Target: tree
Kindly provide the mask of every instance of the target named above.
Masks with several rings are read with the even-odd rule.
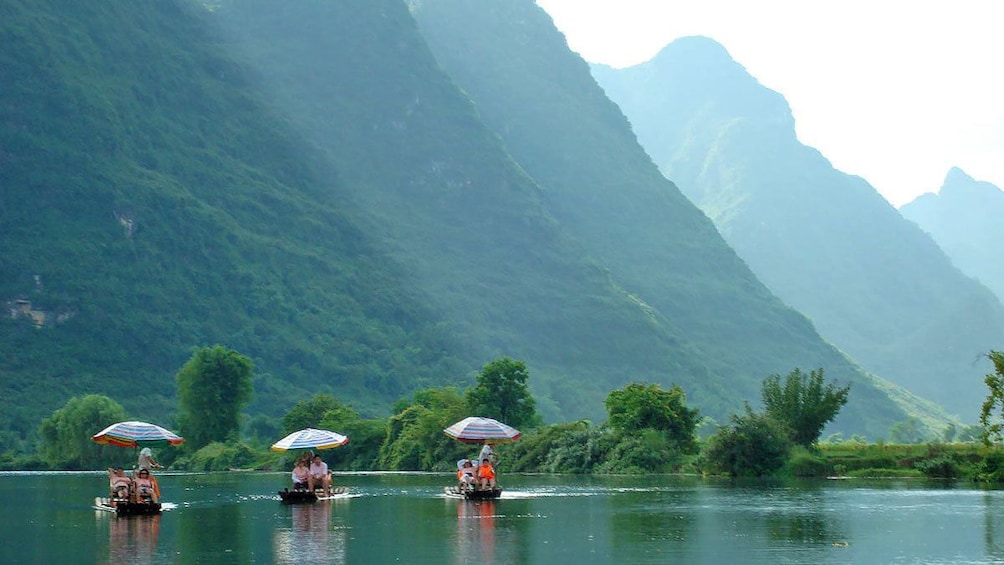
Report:
[[[788,374],[782,388],[780,375],[776,374],[768,376],[762,384],[762,398],[767,414],[788,428],[791,441],[799,445],[810,447],[817,442],[825,425],[834,419],[842,407],[847,402],[850,386],[839,388],[834,383],[827,383],[824,387],[824,372],[821,368],[806,375],[796,368]]]
[[[189,361],[177,372],[176,379],[179,393],[180,429],[185,438],[188,449],[194,451],[212,442],[234,439],[239,430],[241,409],[250,401],[252,393],[251,375],[253,368],[251,360],[237,352],[217,345],[198,349]]]
[[[282,418],[283,434],[289,434],[305,428],[317,428],[324,417],[326,412],[343,408],[343,404],[333,395],[325,393],[319,393],[308,399],[298,401]]]
[[[630,432],[652,429],[664,432],[667,438],[677,444],[681,450],[688,451],[696,447],[694,436],[698,421],[698,410],[686,407],[684,390],[675,384],[667,391],[657,385],[633,383],[624,388],[612,391],[607,397],[605,403],[609,416],[609,425],[614,428]]]
[[[103,395],[86,395],[88,396],[71,398],[65,405],[43,421],[40,426],[40,433],[42,440],[42,456],[52,467],[63,468],[90,469],[107,467],[116,456],[121,460],[127,451],[116,447],[102,446],[92,441],[92,435],[117,422],[126,420],[125,409],[115,401]]]
[[[747,404],[745,415],[733,415],[729,425],[719,427],[717,433],[709,438],[706,446],[702,453],[703,464],[712,471],[722,472],[734,477],[739,476],[752,477],[769,475],[780,469],[786,462],[790,447],[786,427],[769,415],[754,413]]]
[[[991,350],[987,355],[995,367],[995,373],[985,375],[985,383],[989,390],[988,395],[981,408],[980,424],[983,428],[981,438],[983,443],[988,446],[1001,442],[1004,429],[1004,382],[1004,352]],[[1001,415],[994,417],[994,409],[1000,407]]]
[[[476,415],[493,418],[513,427],[519,428],[536,426],[540,419],[536,411],[535,401],[527,386],[528,372],[523,362],[504,357],[493,361],[484,366],[477,379],[476,385],[467,391],[467,401],[469,409]]]

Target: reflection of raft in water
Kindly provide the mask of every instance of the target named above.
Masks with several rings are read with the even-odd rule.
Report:
[[[458,485],[444,487],[444,491],[447,496],[472,500],[492,499],[496,499],[500,497],[502,492],[501,488],[482,490],[467,490],[461,489]]]
[[[93,509],[111,513],[121,516],[150,515],[160,514],[162,511],[162,504],[145,501],[143,502],[131,502],[127,500],[122,500],[97,497],[94,502]]]
[[[297,489],[291,490],[287,488],[279,491],[279,493],[282,503],[287,504],[310,503],[344,497],[348,494],[348,488],[343,486],[338,487],[332,487],[332,495],[325,495],[321,489],[317,489],[315,493],[304,489]]]

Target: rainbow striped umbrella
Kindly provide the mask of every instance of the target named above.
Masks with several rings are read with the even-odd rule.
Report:
[[[521,432],[505,424],[493,419],[484,417],[469,417],[444,429],[446,435],[461,442],[472,443],[499,443],[516,441],[521,436]]]
[[[183,443],[184,439],[170,431],[154,424],[138,421],[127,421],[113,424],[100,432],[92,436],[92,440],[97,443],[125,447],[147,446],[154,447],[170,445],[178,445]]]
[[[303,449],[312,448],[320,450],[335,448],[344,445],[349,441],[347,436],[342,435],[332,431],[311,428],[307,428],[288,435],[281,440],[272,445],[270,449],[274,451],[285,451],[293,449]]]

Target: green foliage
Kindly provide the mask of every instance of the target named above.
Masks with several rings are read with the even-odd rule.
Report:
[[[696,448],[695,435],[699,410],[687,408],[683,389],[675,385],[667,391],[654,384],[648,385],[633,383],[622,389],[611,391],[606,400],[606,407],[609,414],[609,426],[628,432],[639,432],[645,429],[658,430],[685,452],[691,452]]]
[[[994,365],[995,373],[985,375],[985,383],[989,389],[988,394],[981,407],[980,417],[979,421],[983,429],[981,440],[987,446],[1000,443],[1004,438],[1004,352],[992,350],[986,355]],[[1001,412],[995,414],[995,410]]]
[[[786,461],[790,447],[787,430],[783,425],[768,415],[755,413],[747,406],[745,415],[733,415],[730,424],[719,427],[718,432],[708,439],[701,455],[701,465],[707,471],[713,473],[723,473],[735,477],[747,477],[768,476],[782,468]]]
[[[325,418],[325,412],[343,409],[344,405],[331,394],[323,393],[317,393],[311,398],[298,401],[282,418],[282,434],[286,435],[307,428],[320,428],[320,422]],[[330,429],[337,431],[334,427]]]
[[[251,360],[235,351],[218,345],[197,350],[176,375],[180,411],[179,426],[189,450],[195,451],[212,442],[235,439],[240,427],[240,410],[250,400],[252,393],[251,375],[253,368]]]
[[[475,415],[492,418],[518,429],[531,428],[539,423],[540,418],[536,411],[536,404],[527,384],[529,376],[525,363],[504,356],[485,365],[477,378],[476,385],[467,391],[467,401],[470,411]]]
[[[916,462],[915,468],[928,478],[951,479],[955,479],[961,476],[960,467],[952,457],[948,455],[943,455],[933,459]]]
[[[814,444],[819,438],[825,425],[834,419],[842,407],[847,403],[850,385],[839,389],[834,383],[827,383],[824,387],[824,372],[822,368],[812,371],[807,376],[796,368],[786,376],[783,387],[780,375],[774,374],[767,377],[763,382],[761,392],[766,414],[787,427],[789,431],[791,441],[798,445],[808,447]]]
[[[89,469],[106,468],[114,462],[121,462],[133,453],[120,447],[99,445],[92,441],[92,436],[112,424],[127,419],[125,409],[115,401],[103,395],[86,395],[88,396],[71,398],[65,405],[43,421],[40,426],[40,433],[42,440],[41,455],[51,468],[64,469]]]
[[[986,454],[984,458],[974,466],[973,479],[979,481],[993,483],[1004,483],[1004,452],[998,448],[991,448]]]
[[[795,477],[824,477],[830,474],[831,468],[829,463],[820,454],[812,452],[801,446],[796,445],[791,450],[789,458],[785,466],[787,473]]]
[[[575,422],[542,426],[522,436],[519,441],[507,447],[506,465],[509,471],[552,473],[590,473],[601,460],[614,441],[610,437],[610,430],[593,426],[587,421],[583,420]]]
[[[234,443],[212,442],[199,449],[186,458],[180,459],[176,462],[175,466],[180,469],[203,472],[253,468],[256,464],[265,454],[244,443]]]
[[[446,427],[466,416],[467,406],[464,398],[452,387],[437,389],[427,389],[416,392],[412,403],[398,404],[399,410],[389,421],[386,436],[380,448],[380,461],[383,468],[391,470],[455,470],[455,461],[469,455],[470,447],[454,440],[442,432]]]

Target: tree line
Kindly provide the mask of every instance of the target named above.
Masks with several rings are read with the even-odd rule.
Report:
[[[277,423],[252,417],[242,424],[241,411],[251,399],[253,366],[249,358],[222,346],[199,348],[175,376],[178,392],[177,431],[187,439],[182,446],[163,449],[159,459],[178,470],[222,470],[234,468],[285,469],[298,454],[271,453],[267,446],[287,434],[308,427],[334,430],[351,438],[346,446],[322,453],[333,470],[453,470],[456,460],[471,456],[473,449],[446,436],[442,429],[470,415],[492,417],[525,432],[518,442],[496,446],[504,472],[587,473],[660,473],[683,472],[737,476],[766,476],[791,467],[812,468],[822,466],[819,439],[825,427],[848,401],[851,388],[827,381],[822,368],[805,373],[797,367],[784,376],[776,374],[765,377],[761,387],[762,408],[756,411],[749,404],[712,430],[696,409],[687,406],[685,393],[681,387],[634,382],[608,393],[605,403],[608,419],[598,425],[586,420],[543,425],[528,383],[530,376],[524,363],[504,356],[485,365],[467,390],[449,387],[423,389],[396,403],[389,418],[364,419],[351,405],[326,392],[296,402]],[[41,447],[32,465],[41,468],[76,469],[102,468],[131,456],[131,451],[92,443],[90,435],[114,422],[127,419],[124,408],[106,395],[90,395],[72,399],[41,423]],[[994,351],[988,355],[997,371],[985,378],[990,391],[981,416],[984,446],[1000,443],[1004,419],[1004,354]]]

